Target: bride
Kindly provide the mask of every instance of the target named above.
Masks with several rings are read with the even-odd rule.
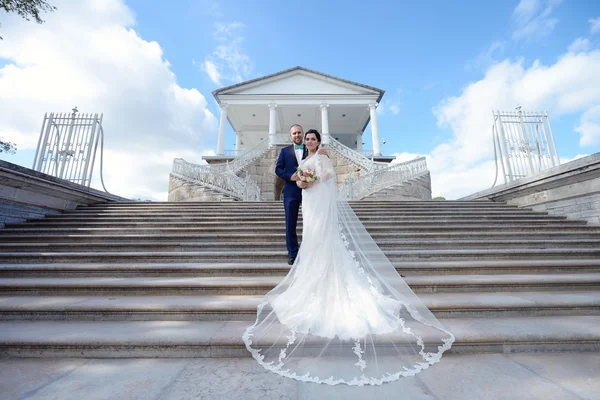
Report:
[[[298,185],[304,188],[302,202],[303,223],[302,240],[298,255],[289,273],[274,289],[267,293],[259,305],[256,322],[245,330],[243,339],[247,348],[261,366],[280,375],[301,381],[330,384],[377,385],[396,380],[403,376],[412,376],[439,361],[444,351],[448,350],[454,341],[454,336],[444,328],[411,290],[373,240],[337,189],[334,169],[329,158],[316,153],[322,139],[316,130],[309,130],[305,135],[305,144],[309,152],[308,157],[299,166],[300,170],[314,172],[317,181],[309,183],[298,181]]]

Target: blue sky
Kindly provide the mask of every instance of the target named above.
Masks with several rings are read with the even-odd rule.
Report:
[[[0,154],[0,158],[30,167],[44,111],[68,111],[75,105],[85,112],[104,112],[108,137],[107,158],[114,165],[105,171],[108,189],[126,196],[165,200],[171,158],[182,157],[193,161],[216,149],[216,129],[219,113],[211,92],[217,88],[299,65],[386,90],[379,112],[380,138],[387,140],[381,151],[407,159],[417,154],[427,155],[436,195],[456,198],[490,186],[493,179],[491,129],[493,108],[511,109],[520,104],[526,110],[548,109],[561,157],[566,160],[600,151],[600,2],[594,0],[448,1],[437,0],[418,2],[379,1],[375,2],[319,1],[288,2],[265,0],[178,1],[118,0],[72,2],[56,0],[57,12],[45,16],[46,24],[41,26],[10,16],[1,16],[0,71],[0,114],[0,136],[16,141],[21,149],[15,156]],[[234,148],[235,138],[229,128],[225,148]],[[372,148],[367,133],[364,148]]]

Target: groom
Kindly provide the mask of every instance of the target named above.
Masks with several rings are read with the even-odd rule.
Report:
[[[303,138],[304,134],[302,126],[295,124],[290,127],[290,137],[293,144],[282,149],[277,160],[275,172],[277,176],[284,180],[284,190],[283,188],[286,227],[286,245],[288,252],[288,264],[292,265],[296,258],[299,246],[297,236],[297,224],[299,208],[302,201],[302,190],[295,182],[299,180],[297,170],[300,163],[308,155],[308,151],[303,144]],[[304,182],[298,183],[303,189],[308,185]],[[321,149],[318,154],[328,155],[326,151]]]

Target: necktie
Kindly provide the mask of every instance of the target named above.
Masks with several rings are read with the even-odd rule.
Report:
[[[304,146],[302,145],[295,145],[295,149],[303,149]]]

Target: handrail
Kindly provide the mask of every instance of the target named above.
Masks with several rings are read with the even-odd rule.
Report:
[[[381,168],[384,168],[389,164],[385,163],[378,163],[367,157],[357,151],[352,149],[338,141],[333,137],[329,137],[329,143],[326,145],[335,150],[341,155],[355,165],[361,168],[366,172],[371,172]]]
[[[207,186],[222,193],[243,201],[260,201],[260,187],[248,178],[244,179],[228,172],[223,172],[203,165],[199,165],[188,162],[180,158],[176,158],[173,162],[173,169],[171,173],[174,177],[194,183],[199,183]]]
[[[262,140],[258,145],[251,149],[238,155],[235,159],[230,162],[218,164],[214,164],[210,166],[212,170],[217,170],[221,172],[229,172],[236,174],[245,169],[250,165],[263,156],[265,152],[270,148],[268,140]],[[286,144],[290,143],[289,135],[280,134],[276,136],[276,144]]]
[[[357,200],[396,184],[409,180],[427,172],[428,171],[425,157],[420,157],[407,162],[392,164],[385,168],[378,169],[370,173],[357,178],[347,178],[344,182],[343,186],[341,190],[347,200]]]

